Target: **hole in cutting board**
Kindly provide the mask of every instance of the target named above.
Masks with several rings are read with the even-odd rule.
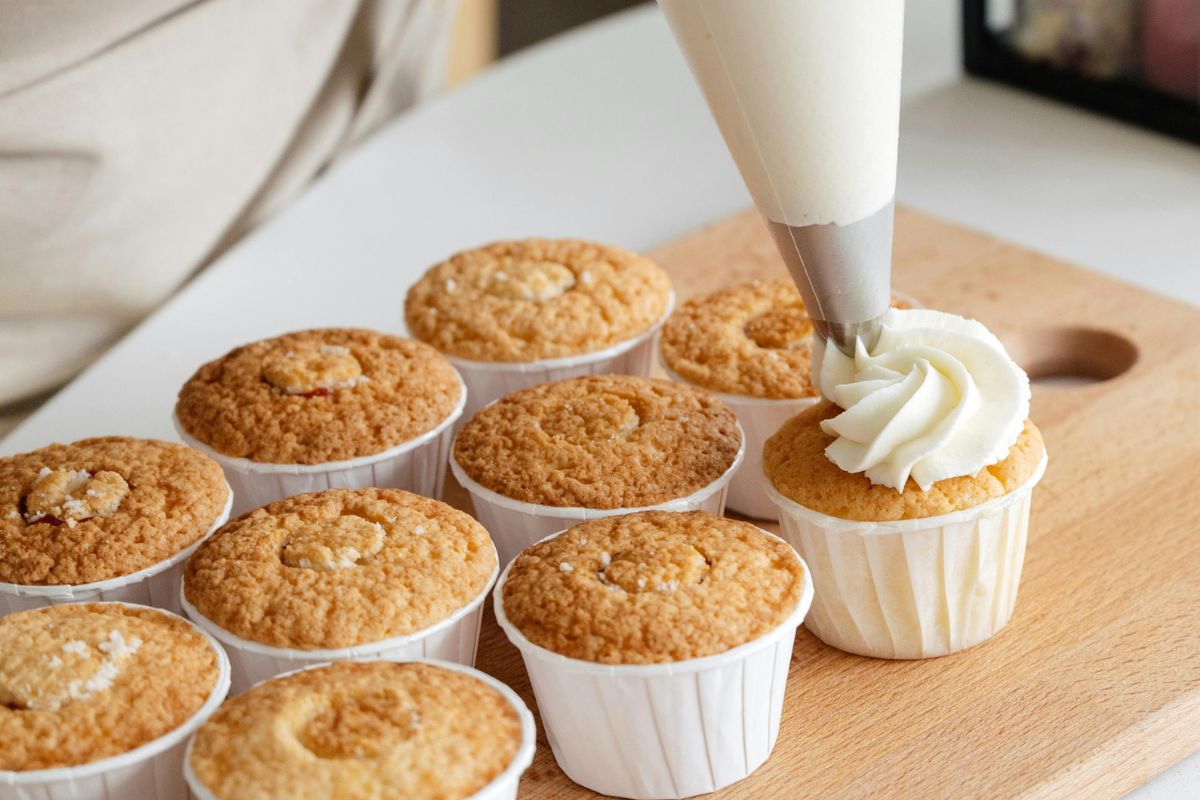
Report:
[[[1014,359],[1024,368],[1035,386],[1062,388],[1087,385],[1109,380],[1126,372],[1137,361],[1138,349],[1134,343],[1120,334],[1099,329],[1083,328],[1048,328],[1022,332],[1011,336],[1004,342]]]

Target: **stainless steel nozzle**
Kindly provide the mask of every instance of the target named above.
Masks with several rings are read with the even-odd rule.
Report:
[[[889,203],[879,211],[850,225],[825,224],[794,226],[768,220],[768,224],[777,246],[802,296],[818,334],[824,339],[833,341],[839,349],[853,355],[856,340],[861,338],[867,347],[873,346],[878,336],[881,316],[889,309],[891,298],[891,261],[894,203]]]

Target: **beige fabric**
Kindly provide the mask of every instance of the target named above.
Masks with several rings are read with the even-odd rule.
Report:
[[[206,260],[289,200],[322,168],[398,110],[421,98],[439,83],[453,0],[0,0],[0,407],[49,388],[70,376],[107,344],[160,303]]]

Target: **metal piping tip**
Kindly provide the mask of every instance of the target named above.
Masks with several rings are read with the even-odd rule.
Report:
[[[827,341],[832,341],[844,354],[854,356],[857,341],[861,340],[868,351],[873,348],[880,334],[882,317],[878,317],[863,322],[845,323],[838,323],[821,320],[814,320],[814,329],[821,338]]]
[[[868,217],[848,225],[824,224],[796,226],[769,220],[768,224],[777,246],[802,296],[817,333],[824,339],[832,341],[845,353],[853,355],[855,343],[860,337],[868,348],[874,345],[880,329],[880,319],[891,304],[891,258],[894,203],[890,203]]]

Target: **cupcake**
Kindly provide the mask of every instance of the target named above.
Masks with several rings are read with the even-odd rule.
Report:
[[[876,344],[869,350],[860,344],[854,357],[817,345],[814,361],[821,391],[830,399],[800,413],[768,440],[763,454],[768,493],[779,508],[783,532],[812,568],[817,597],[806,626],[825,642],[852,653],[887,658],[923,658],[956,652],[984,641],[1000,630],[1012,614],[1025,551],[1032,489],[1044,472],[1047,457],[1040,433],[1029,419],[1029,380],[991,333],[978,322],[937,311],[891,310]]]
[[[482,410],[464,425],[456,438],[451,459],[452,473],[471,495],[477,517],[494,536],[503,565],[525,547],[578,521],[650,508],[723,512],[726,486],[743,456],[742,435],[734,414],[708,392],[668,381],[609,375],[581,377],[533,387],[515,393]]]
[[[184,561],[205,537],[227,520],[232,496],[218,464],[197,451],[177,444],[124,437],[106,437],[53,446],[0,459],[0,613],[77,600],[114,600],[143,603],[178,611],[178,589]]]
[[[798,290],[790,280],[741,284],[688,300],[668,318],[660,338],[660,357],[670,377],[714,392],[737,414],[747,439],[747,457],[730,484],[727,502],[730,509],[754,518],[777,520],[777,510],[762,488],[762,445],[787,419],[816,402],[819,393],[809,376],[814,327]],[[905,308],[910,302],[896,298],[894,305]]]
[[[61,604],[17,613],[0,618],[0,798],[73,798],[77,800],[116,800],[183,797],[186,790],[181,772],[186,739],[216,708],[228,690],[228,664],[216,643],[181,618],[156,609],[121,603]]]
[[[440,496],[452,424],[461,413],[466,398],[461,380],[449,363],[426,344],[367,330],[349,329],[319,329],[292,333],[240,347],[200,368],[181,389],[175,409],[175,426],[185,442],[206,452],[221,464],[235,492],[235,515],[278,499],[320,489],[378,486],[406,489],[429,496]]]
[[[262,679],[317,662],[369,658],[400,660],[431,657],[473,665],[484,599],[497,576],[497,555],[486,530],[468,515],[442,503],[397,489],[329,490],[281,500],[236,519],[219,530],[188,561],[183,584],[183,605],[189,617],[223,643],[231,656],[235,694]]]
[[[652,365],[653,339],[674,302],[667,274],[650,259],[624,249],[575,240],[530,240],[500,242],[460,253],[429,269],[407,294],[404,311],[410,333],[444,353],[464,376],[469,390],[467,417],[499,397],[529,386],[582,375],[610,373],[648,375]]]
[[[705,513],[651,511],[587,521],[527,549],[506,568],[494,597],[498,624],[523,656],[551,748],[560,766],[573,781],[602,794],[624,797],[679,798],[714,791],[748,776],[769,757],[777,737],[795,631],[805,616],[814,592],[804,563],[784,541],[749,524]]]
[[[488,676],[471,669],[446,664],[376,662],[336,663],[298,671],[267,681],[226,702],[196,734],[190,746],[184,773],[197,800],[324,798],[328,800],[371,800],[394,797],[415,800],[515,800],[521,773],[530,765],[535,747],[533,718],[515,692]]]

